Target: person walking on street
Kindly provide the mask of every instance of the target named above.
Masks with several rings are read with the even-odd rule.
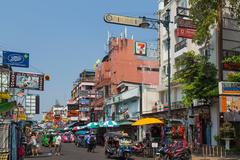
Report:
[[[36,156],[34,155],[38,156],[37,143],[37,138],[35,134],[36,133],[32,133],[31,139],[30,142],[31,146],[32,156]]]
[[[53,145],[53,140],[54,136],[51,132],[49,135],[48,144],[50,151],[51,153],[52,151],[52,149],[51,149]]]
[[[61,151],[61,137],[59,133],[56,135],[55,144],[55,155],[59,156]]]

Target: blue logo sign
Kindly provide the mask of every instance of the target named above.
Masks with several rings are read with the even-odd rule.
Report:
[[[23,67],[28,68],[29,66],[29,54],[27,53],[22,53],[7,51],[3,51],[3,64],[17,67]]]

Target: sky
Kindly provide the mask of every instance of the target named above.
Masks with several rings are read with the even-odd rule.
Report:
[[[104,14],[109,13],[113,13],[126,16],[132,16],[136,17],[143,16],[154,18],[158,7],[157,0],[0,0],[0,24],[0,51],[4,50],[28,53],[30,54],[30,68],[27,69],[14,67],[14,71],[39,72],[51,75],[51,80],[45,83],[45,91],[29,91],[31,94],[40,94],[40,112],[48,111],[57,99],[61,105],[65,105],[67,100],[70,99],[73,82],[79,77],[79,73],[85,69],[93,69],[93,65],[97,59],[102,59],[106,53],[106,44],[109,31],[112,36],[119,36],[125,30],[125,26],[110,24],[105,23],[103,19]],[[157,37],[156,31],[152,30],[131,27],[127,27],[128,35],[130,39],[132,34],[135,40],[156,43]]]

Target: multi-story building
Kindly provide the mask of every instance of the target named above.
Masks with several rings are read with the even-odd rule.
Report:
[[[170,52],[171,74],[171,79],[176,71],[176,67],[174,69],[175,61],[186,52],[192,50],[200,54],[204,54],[210,56],[209,60],[216,65],[218,71],[219,81],[226,80],[226,75],[233,72],[235,70],[224,69],[222,62],[224,57],[235,55],[240,55],[239,49],[240,43],[239,26],[234,18],[229,16],[229,12],[228,8],[223,8],[222,26],[217,25],[211,29],[212,38],[210,40],[208,46],[199,46],[193,43],[192,40],[194,33],[196,29],[189,17],[189,0],[159,0],[159,18],[164,19],[166,15],[166,10],[170,8],[170,20],[175,23],[170,24]],[[219,101],[213,104],[204,104],[199,100],[195,100],[193,103],[193,108],[189,109],[184,108],[190,106],[184,106],[181,101],[183,96],[182,92],[181,85],[171,85],[171,114],[172,118],[179,118],[188,120],[191,130],[189,131],[192,136],[192,140],[200,144],[208,144],[215,145],[216,143],[213,137],[219,134],[220,121],[219,116],[220,109],[223,105],[221,96],[219,97]],[[167,71],[167,62],[168,58],[167,43],[167,32],[161,23],[159,30],[159,36],[161,44],[160,47],[160,84],[159,88],[160,94],[160,98],[159,105],[168,106]],[[166,116],[166,112],[158,112],[159,117],[163,117]]]
[[[84,71],[80,73],[79,78],[77,82],[74,86],[71,92],[71,104],[69,104],[68,111],[69,114],[68,115],[72,121],[80,120],[81,121],[86,121],[90,120],[90,112],[92,108],[91,106],[91,102],[95,99],[95,93],[94,89],[95,79],[95,73],[94,71],[84,70]],[[73,107],[74,105],[75,107],[75,108]]]
[[[159,82],[159,62],[158,58],[149,50],[147,50],[147,43],[137,42],[132,39],[112,37],[109,44],[109,51],[107,55],[103,58],[102,62],[98,66],[96,70],[96,86],[95,84],[97,98],[94,104],[95,104],[94,109],[97,111],[102,111],[102,114],[97,114],[105,120],[112,119],[118,121],[123,124],[131,124],[126,121],[138,119],[143,111],[143,108],[148,108],[145,106],[153,106],[156,101],[157,103],[159,95],[154,97],[157,99],[145,101],[143,94],[147,92],[149,88],[153,88],[157,86]],[[156,89],[154,94],[158,94]]]

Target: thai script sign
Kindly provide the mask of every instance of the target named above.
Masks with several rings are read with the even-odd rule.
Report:
[[[179,37],[185,38],[192,39],[196,33],[196,30],[195,29],[183,28],[178,28],[174,31],[176,32],[176,36]]]
[[[240,95],[240,83],[238,82],[219,82],[219,94],[226,95]]]
[[[22,53],[7,51],[3,51],[3,64],[17,67],[23,67],[28,68],[29,66],[29,54],[27,53]]]

